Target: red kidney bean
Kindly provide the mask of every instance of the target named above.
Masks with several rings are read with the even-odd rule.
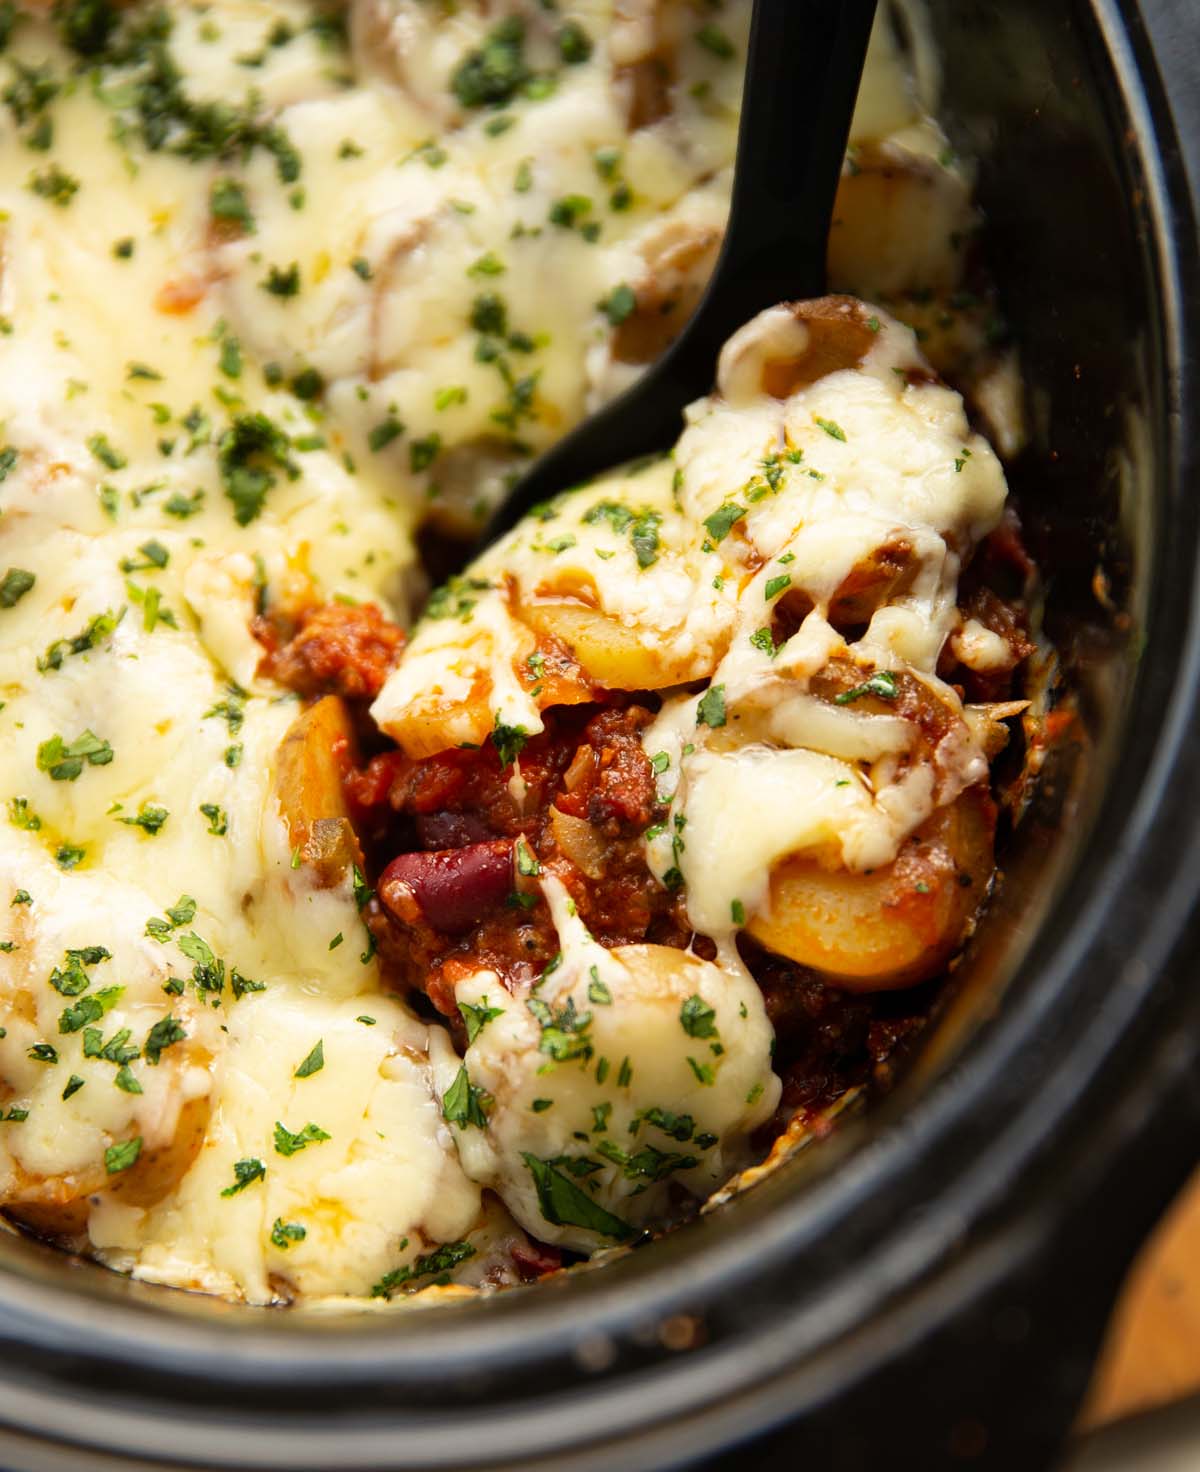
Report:
[[[389,864],[380,878],[379,894],[383,903],[402,919],[410,919],[413,900],[428,924],[443,933],[458,933],[472,929],[486,909],[505,900],[513,888],[512,840],[498,840],[456,849],[402,854]]]
[[[441,811],[415,816],[414,823],[421,848],[432,851],[463,848],[495,838],[495,834],[480,815],[471,812],[461,813],[450,811]]]

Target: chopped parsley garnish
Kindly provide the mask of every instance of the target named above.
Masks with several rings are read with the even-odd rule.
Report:
[[[658,530],[661,523],[660,513],[644,509],[634,519],[630,532],[631,540],[639,567],[645,570],[657,561],[659,551],[659,539]]]
[[[726,503],[704,520],[704,525],[714,543],[722,542],[735,524],[745,516],[746,512],[744,508],[734,503]]]
[[[85,762],[93,766],[108,765],[113,759],[113,749],[107,741],[97,737],[90,730],[86,730],[68,744],[57,734],[40,744],[37,751],[37,767],[56,781],[74,781],[80,776]]]
[[[593,1046],[590,1036],[591,1012],[578,1013],[573,997],[568,997],[565,1004],[556,1011],[534,994],[527,999],[526,1006],[540,1025],[539,1050],[558,1062],[566,1062],[576,1058],[587,1060],[592,1056]]]
[[[318,1040],[310,1052],[296,1069],[293,1076],[299,1079],[307,1078],[321,1070],[324,1066],[323,1040]]]
[[[634,513],[626,506],[618,502],[601,501],[589,508],[582,519],[585,524],[593,525],[603,520],[607,521],[615,533],[622,534],[634,520]]]
[[[199,805],[198,810],[208,821],[207,832],[213,836],[224,837],[228,832],[228,815],[219,805],[212,803],[204,803]]]
[[[522,1158],[533,1177],[542,1216],[555,1225],[573,1225],[619,1241],[626,1241],[636,1234],[628,1223],[603,1208],[550,1161],[541,1159],[528,1152],[522,1152]]]
[[[62,1092],[61,1097],[64,1101],[68,1099],[75,1093],[84,1087],[85,1080],[76,1074],[72,1074],[69,1079]]]
[[[733,899],[730,906],[732,923],[737,926],[744,926],[746,919],[746,913],[744,903],[739,899]]]
[[[661,1181],[677,1171],[691,1168],[699,1164],[698,1157],[662,1151],[651,1145],[645,1146],[631,1155],[610,1140],[601,1140],[596,1148],[599,1154],[612,1163],[618,1165],[626,1179],[648,1178],[653,1181]]]
[[[31,175],[28,186],[33,193],[60,207],[67,207],[80,187],[79,180],[64,172],[56,163],[41,172]]]
[[[404,433],[405,425],[393,414],[389,414],[388,418],[373,427],[369,432],[367,437],[369,449],[374,453],[378,453],[394,440]]]
[[[504,337],[507,333],[507,308],[502,298],[494,293],[484,293],[474,298],[469,318],[469,322],[473,329],[483,334]]]
[[[217,179],[212,186],[209,199],[210,213],[215,220],[246,234],[255,233],[255,223],[243,187],[238,181],[227,177]]]
[[[285,1222],[278,1216],[271,1227],[270,1240],[273,1245],[282,1250],[286,1250],[293,1242],[299,1242],[304,1240],[307,1234],[306,1229],[302,1224]]]
[[[83,654],[95,648],[114,631],[124,615],[125,608],[114,614],[110,609],[94,616],[78,635],[53,641],[36,661],[37,670],[42,673],[59,670],[67,657]]]
[[[329,1140],[331,1136],[311,1121],[298,1132],[292,1133],[280,1121],[276,1121],[274,1129],[274,1148],[276,1153],[289,1158],[304,1149],[310,1144]]]
[[[89,438],[87,442],[88,449],[97,460],[111,470],[117,470],[125,467],[128,462],[126,457],[109,443],[107,436],[101,433],[97,433]]]
[[[48,1043],[40,1042],[29,1047],[27,1055],[31,1060],[55,1065],[59,1061],[57,1049]]]
[[[775,642],[774,637],[770,629],[766,627],[760,627],[749,636],[750,643],[755,647],[773,659],[779,650]]]
[[[499,756],[502,768],[510,767],[518,758],[528,739],[528,733],[525,727],[518,725],[509,726],[502,723],[497,712],[491,736],[492,743]]]
[[[557,32],[556,39],[561,59],[568,65],[577,65],[586,62],[593,53],[593,43],[591,37],[581,24],[573,20],[568,20]]]
[[[559,199],[553,201],[547,217],[552,225],[558,225],[559,230],[573,230],[582,218],[592,212],[592,201],[584,194],[565,194]]]
[[[598,305],[613,326],[618,326],[628,318],[636,308],[637,304],[636,294],[628,284],[620,283]]]
[[[732,59],[736,53],[735,47],[729,37],[717,25],[708,23],[695,32],[695,41],[713,55],[722,60]]]
[[[844,443],[847,439],[845,432],[836,422],[814,415],[815,422],[828,436]]]
[[[298,263],[293,262],[286,269],[275,265],[269,267],[267,277],[259,283],[266,292],[281,298],[292,298],[300,292],[300,271]]]
[[[787,574],[780,574],[768,580],[764,590],[764,599],[769,602],[791,585],[791,576]]]
[[[243,1191],[255,1182],[264,1179],[266,1175],[266,1165],[258,1158],[245,1158],[235,1162],[233,1167],[235,1179],[233,1184],[223,1189],[220,1194],[222,1198],[231,1197]]]
[[[412,441],[409,446],[410,468],[414,474],[422,473],[432,465],[441,449],[441,436],[435,432],[420,439]]]
[[[0,607],[7,609],[14,607],[36,584],[36,575],[25,569],[10,567],[0,582]]]
[[[139,827],[148,836],[156,836],[165,824],[169,816],[168,809],[153,804],[143,803],[136,815],[118,816],[117,821],[125,825]]]
[[[289,438],[263,413],[237,415],[218,441],[218,465],[225,494],[232,503],[236,522],[245,527],[261,513],[268,492],[276,483],[276,471],[283,471],[289,479],[297,479],[300,472],[288,457]]]
[[[357,909],[361,912],[373,897],[374,891],[368,884],[362,871],[356,863],[352,867],[352,882],[353,892]]]
[[[692,994],[682,1004],[680,1014],[681,1026],[687,1035],[700,1039],[707,1039],[717,1036],[714,1009],[708,1006],[698,994]]]
[[[126,1170],[135,1164],[141,1153],[143,1142],[142,1137],[138,1136],[109,1147],[105,1151],[104,1160],[106,1173],[110,1175]]]
[[[443,1097],[442,1104],[443,1119],[464,1129],[472,1125],[482,1129],[486,1127],[488,1111],[492,1103],[492,1096],[485,1090],[470,1083],[465,1064],[460,1068],[453,1082]]]
[[[163,944],[169,938],[171,931],[194,920],[197,906],[195,899],[187,895],[181,895],[175,905],[166,909],[165,913],[168,918],[164,920],[158,917],[153,917],[147,921],[145,934]]]
[[[148,1063],[158,1066],[162,1054],[166,1049],[186,1039],[187,1033],[181,1023],[173,1016],[169,1014],[153,1025],[148,1033],[143,1051]]]
[[[696,725],[706,725],[712,730],[726,725],[726,709],[724,692],[725,688],[723,684],[710,686],[698,703]]]
[[[496,1017],[502,1015],[504,1009],[488,1006],[486,994],[478,1005],[459,1002],[458,1009],[466,1028],[468,1046],[472,1044],[485,1025]]]
[[[845,705],[869,695],[888,700],[896,699],[899,692],[895,677],[888,671],[877,671],[861,684],[835,696],[834,703],[838,705]]]
[[[471,109],[487,106],[500,107],[509,102],[531,77],[523,56],[525,29],[523,20],[515,15],[502,20],[489,31],[481,47],[466,54],[450,78],[451,91],[462,106]]]
[[[713,1085],[715,1077],[714,1071],[711,1065],[698,1063],[695,1059],[689,1056],[687,1061],[694,1075],[699,1083],[706,1086]]]
[[[371,1296],[390,1299],[392,1293],[411,1282],[424,1277],[444,1275],[462,1262],[475,1255],[475,1247],[464,1240],[443,1245],[426,1255],[420,1256],[411,1264],[392,1270],[371,1288]],[[401,1251],[407,1244],[407,1238],[401,1244]]]
[[[596,1005],[610,1005],[612,1001],[612,994],[610,988],[599,976],[598,968],[594,964],[590,969],[590,979],[588,989],[588,1000]]]
[[[143,1088],[127,1064],[122,1064],[114,1077],[114,1086],[124,1092],[131,1094],[143,1094]]]
[[[141,560],[131,557],[121,559],[120,570],[126,573],[157,570],[162,570],[168,566],[170,555],[168,549],[155,539],[151,539],[139,546],[138,551],[141,555]]]

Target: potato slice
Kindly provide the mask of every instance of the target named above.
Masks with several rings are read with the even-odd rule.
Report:
[[[521,605],[520,618],[540,636],[557,639],[570,650],[590,679],[610,690],[648,690],[665,688],[711,674],[724,649],[706,651],[698,667],[696,651],[681,656],[672,650],[669,643],[648,642],[644,632],[626,624],[603,611],[574,601],[544,598]]]
[[[853,151],[853,169],[843,175],[839,185],[829,239],[828,274],[833,290],[853,290],[867,297],[891,296],[916,289],[936,291],[955,288],[962,278],[966,247],[979,220],[964,175],[928,154],[913,152],[899,146],[866,145]]]
[[[106,1190],[131,1206],[150,1207],[167,1195],[189,1169],[203,1145],[211,1112],[211,1097],[204,1095],[187,1100],[180,1109],[174,1131],[165,1143],[144,1149],[132,1167],[109,1176],[99,1160],[93,1168],[56,1176],[45,1176],[19,1169],[4,1209],[6,1215],[42,1236],[74,1237],[86,1231],[92,1196]],[[207,1055],[197,1055],[190,1060],[193,1065],[207,1061]]]
[[[911,986],[941,971],[963,938],[986,893],[993,866],[994,807],[986,788],[979,784],[965,791],[954,803],[937,811],[907,842],[895,862],[870,874],[825,869],[811,859],[795,857],[782,860],[771,872],[769,909],[751,916],[746,930],[765,947],[819,972],[846,989],[865,992]]]
[[[355,736],[346,707],[338,696],[325,696],[301,714],[292,725],[279,748],[276,759],[275,790],[293,851],[299,848],[303,862],[314,870],[321,888],[332,888],[342,881],[350,867],[363,859],[349,816],[342,785],[343,773],[354,760]]]

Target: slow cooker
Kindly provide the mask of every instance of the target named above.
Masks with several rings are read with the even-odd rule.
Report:
[[[1010,475],[1032,550],[1048,576],[1046,621],[1080,712],[1068,736],[1050,752],[1034,804],[1002,856],[1002,881],[948,1005],[891,1097],[752,1189],[647,1249],[534,1288],[397,1313],[272,1311],[242,1307],[128,1281],[13,1234],[0,1235],[0,1464],[9,1469],[349,1469],[818,1467],[835,1472],[878,1465],[1035,1470],[1053,1463],[1077,1407],[1122,1268],[1198,1153],[1200,998],[1192,978],[1200,871],[1200,418],[1196,409],[1200,318],[1195,199],[1200,185],[1200,10],[1183,0],[934,0],[950,125],[980,165],[979,192],[1029,394],[1032,443]]]

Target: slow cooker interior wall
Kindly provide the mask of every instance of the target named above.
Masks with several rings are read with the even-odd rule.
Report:
[[[946,1022],[956,1036],[950,1053],[988,1010],[997,987],[1035,937],[1030,905],[1043,914],[1083,842],[1125,715],[1132,666],[1127,641],[1091,595],[1092,574],[1099,556],[1112,573],[1116,599],[1136,598],[1147,567],[1113,539],[1117,526],[1129,526],[1140,545],[1151,528],[1120,505],[1124,486],[1115,468],[1130,449],[1127,407],[1151,403],[1152,287],[1130,217],[1120,149],[1098,88],[1088,74],[1088,51],[1079,17],[1034,0],[937,0],[933,7],[943,53],[946,102],[964,148],[981,159],[980,195],[989,219],[990,248],[1032,393],[1034,442],[1012,474],[1038,557],[1053,572],[1048,623],[1082,692],[1095,747],[1070,748],[1033,821],[1019,833],[1007,860],[1008,878],[978,948],[975,969],[986,984],[969,987],[970,1006]],[[70,1288],[106,1305],[155,1306],[215,1325],[244,1323],[251,1312],[125,1281],[24,1240],[0,1236],[0,1269],[36,1284]],[[772,1183],[757,1204],[750,1196],[708,1222],[707,1231],[736,1230],[739,1217],[760,1217],[780,1195],[794,1193],[811,1166],[823,1175],[857,1140],[817,1152]],[[579,1284],[586,1299],[602,1291],[601,1280],[635,1282],[652,1273],[659,1253],[687,1254],[690,1231]],[[1070,805],[1081,786],[1088,788],[1082,807]],[[1064,797],[1072,820],[1059,821]]]

